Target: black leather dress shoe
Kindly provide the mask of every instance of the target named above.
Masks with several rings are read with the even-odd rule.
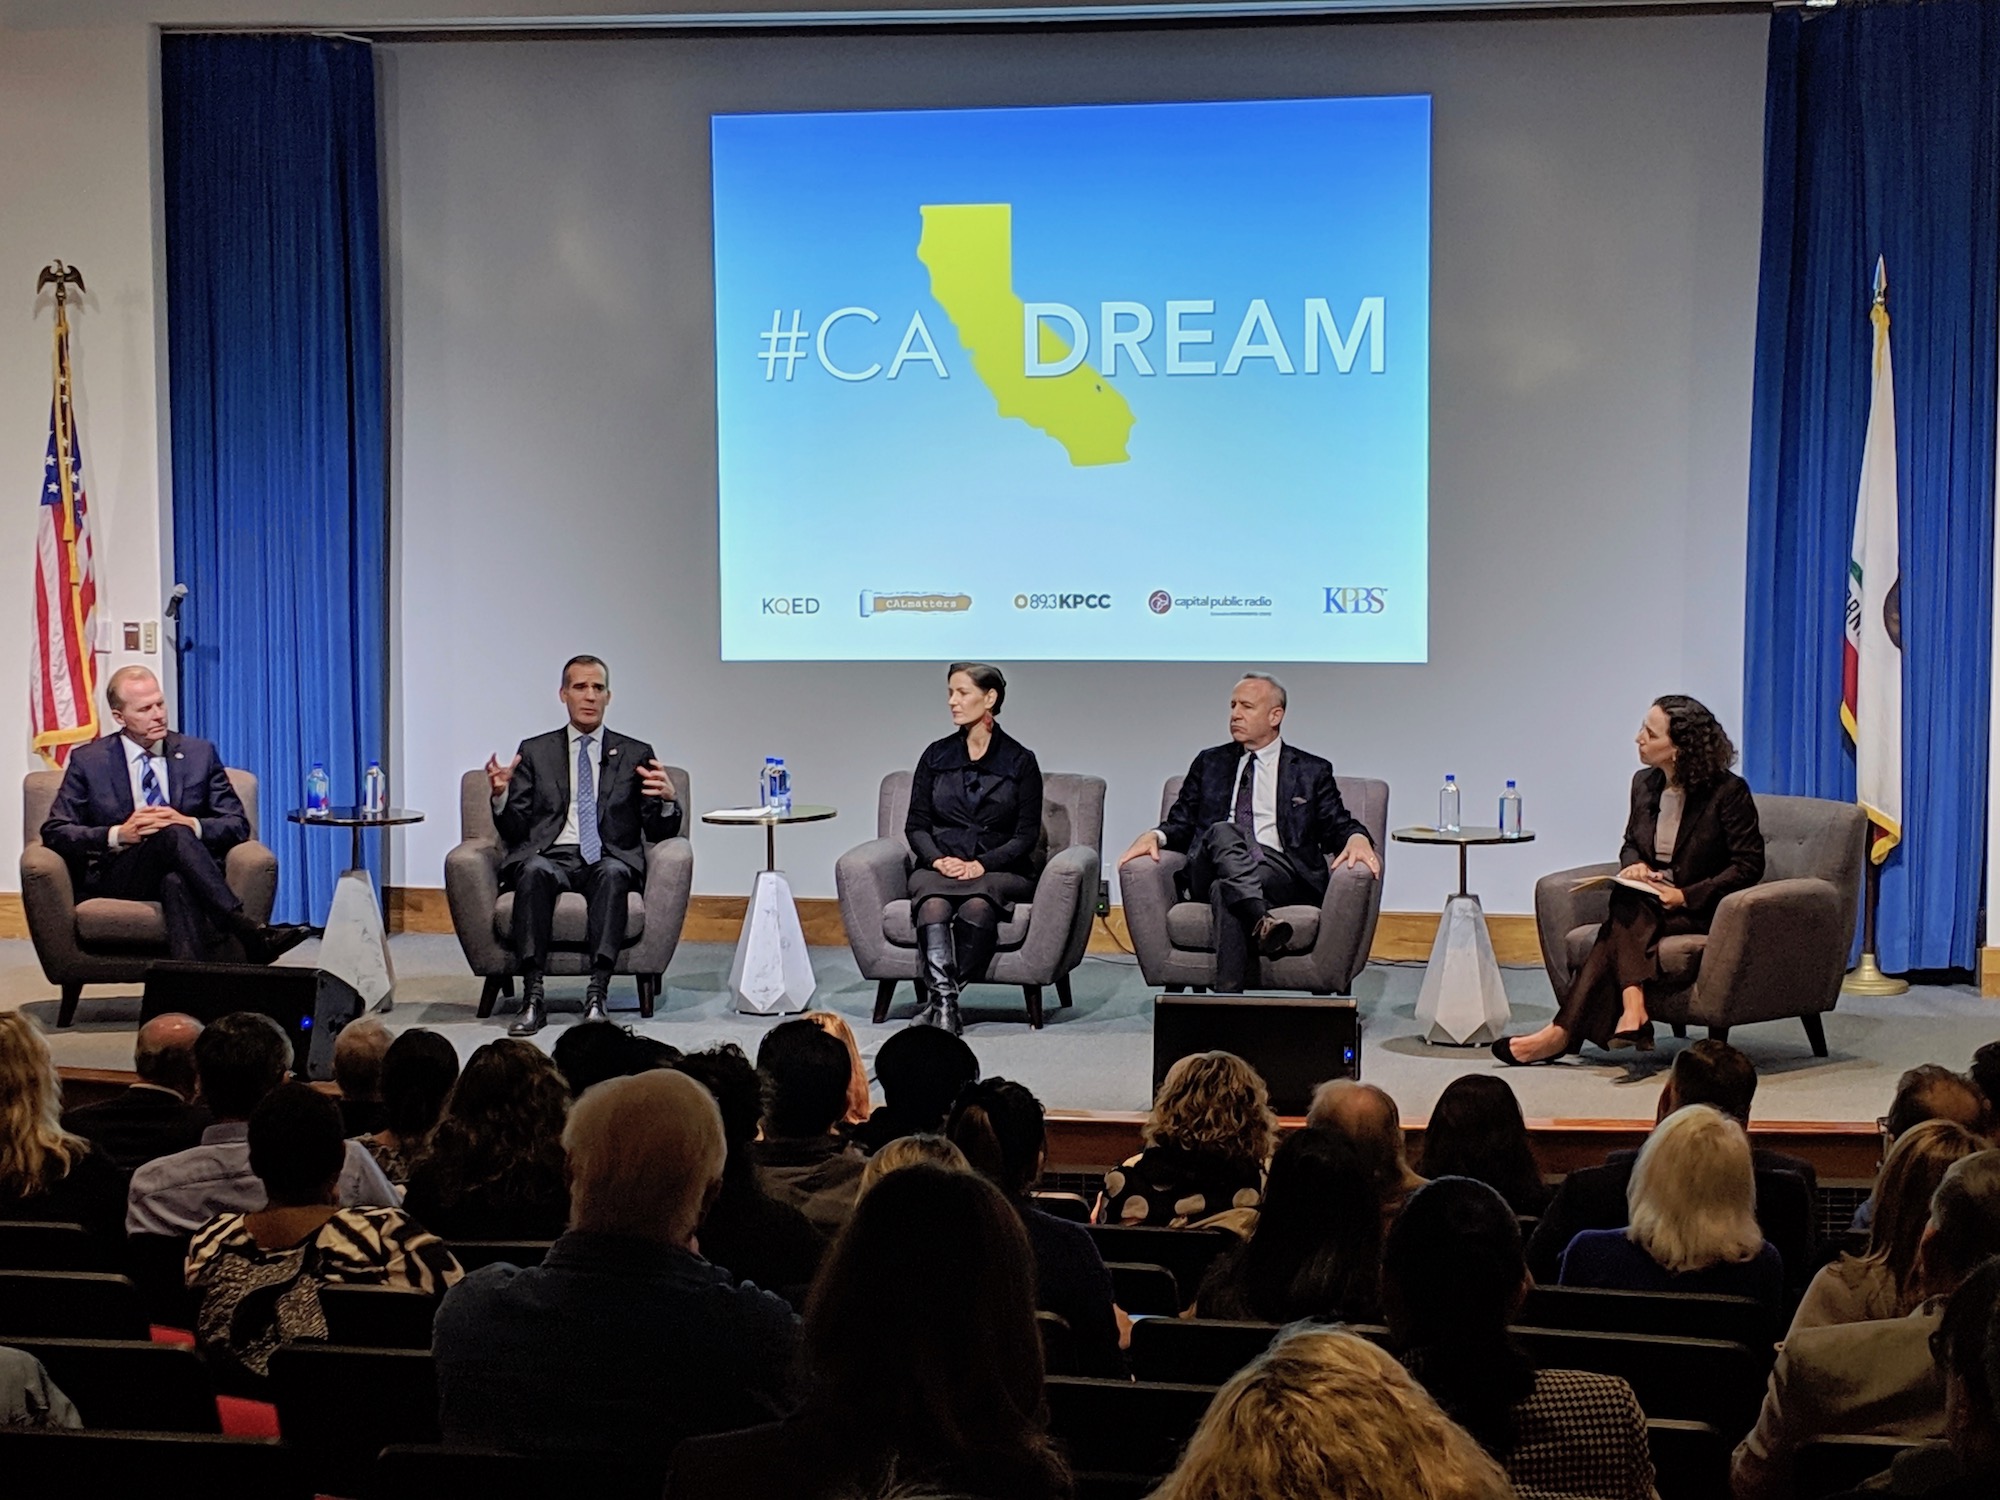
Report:
[[[1504,1036],[1492,1042],[1490,1050],[1495,1059],[1508,1066],[1513,1067],[1540,1066],[1549,1065],[1557,1061],[1557,1057],[1529,1060],[1516,1057],[1511,1048],[1511,1039]]]
[[[544,984],[539,977],[524,980],[524,996],[522,1010],[507,1032],[510,1037],[524,1038],[533,1036],[543,1029],[546,1020]]]
[[[603,1021],[608,1020],[605,991],[593,985],[587,991],[585,1007],[582,1018],[582,1022]]]
[[[316,934],[317,929],[305,924],[265,924],[244,935],[242,941],[249,962],[260,964],[269,964]]]
[[[1612,1050],[1631,1048],[1644,1052],[1655,1051],[1655,1035],[1653,1025],[1650,1020],[1635,1028],[1614,1031],[1607,1046]]]
[[[1289,923],[1267,915],[1260,923],[1257,932],[1257,944],[1260,954],[1267,958],[1277,958],[1285,955],[1293,935],[1293,928]]]

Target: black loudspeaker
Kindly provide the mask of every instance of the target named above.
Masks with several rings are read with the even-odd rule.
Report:
[[[1275,994],[1200,995],[1161,993],[1155,997],[1153,1071],[1155,1093],[1176,1060],[1193,1053],[1218,1050],[1234,1053],[1255,1067],[1265,1080],[1273,1109],[1285,1115],[1304,1115],[1316,1087],[1327,1079],[1360,1077],[1360,1024],[1354,1000]]]
[[[295,1076],[316,1081],[331,1079],[334,1042],[341,1028],[362,1014],[362,998],[349,984],[319,969],[287,965],[268,966],[162,960],[149,966],[145,977],[141,1020],[172,1012],[188,1014],[207,1025],[226,1013],[254,1011],[276,1019],[293,1041]]]

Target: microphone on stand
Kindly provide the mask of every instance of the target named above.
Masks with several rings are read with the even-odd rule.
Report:
[[[189,591],[185,584],[176,583],[173,587],[164,607],[164,615],[171,620],[178,620],[183,603]]]
[[[163,614],[173,627],[175,711],[175,728],[185,729],[185,655],[189,642],[184,638],[179,622],[181,611],[189,590],[184,583],[175,582],[163,607]]]

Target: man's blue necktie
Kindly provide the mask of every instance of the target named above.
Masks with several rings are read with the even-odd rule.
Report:
[[[1254,792],[1258,758],[1254,752],[1246,754],[1243,760],[1233,819],[1242,831],[1253,857],[1258,860],[1263,859],[1263,851],[1257,837],[1254,803]]]
[[[167,800],[155,773],[152,757],[149,752],[142,759],[142,779],[141,784],[146,806],[151,807],[167,806]]]
[[[586,863],[596,863],[601,857],[602,849],[599,831],[593,771],[590,752],[594,736],[584,735],[578,741],[576,776],[577,798],[577,817],[580,853]]]

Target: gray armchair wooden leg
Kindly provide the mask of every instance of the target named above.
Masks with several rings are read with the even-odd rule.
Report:
[[[643,1019],[650,1019],[654,1016],[656,1000],[661,986],[663,976],[656,974],[642,974],[637,976],[637,983],[640,1006],[640,1014]]]
[[[61,996],[57,1024],[60,1029],[71,1026],[80,998],[83,987],[82,983],[66,983],[61,986]]]
[[[1042,994],[1042,986],[1038,985],[1022,985],[1025,996],[1031,1029],[1041,1029],[1044,1024],[1044,1016]]]
[[[1727,1042],[1730,1029],[1728,1026],[1709,1025],[1707,1029],[1707,1038],[1720,1042]]]
[[[1673,1023],[1671,1028],[1673,1035],[1677,1038],[1685,1039],[1687,1035],[1687,1027],[1685,1023]]]
[[[490,1017],[497,1001],[504,991],[511,991],[511,982],[504,976],[487,976],[483,983],[482,992],[477,1011],[477,1016],[482,1019]]]
[[[875,1024],[882,1024],[887,1018],[898,983],[895,979],[883,979],[878,982],[875,1002],[872,1019]]]
[[[1073,1004],[1069,974],[1065,973],[1058,976],[1054,982],[1060,1006],[1064,1008],[1070,1008]]]
[[[1800,1017],[1807,1034],[1814,1056],[1823,1058],[1829,1055],[1823,1024],[1822,1016],[1818,1014],[1811,1014]]]
[[[1165,992],[1171,994],[1181,994],[1185,992],[1186,986],[1175,984],[1170,984],[1163,987]]]

